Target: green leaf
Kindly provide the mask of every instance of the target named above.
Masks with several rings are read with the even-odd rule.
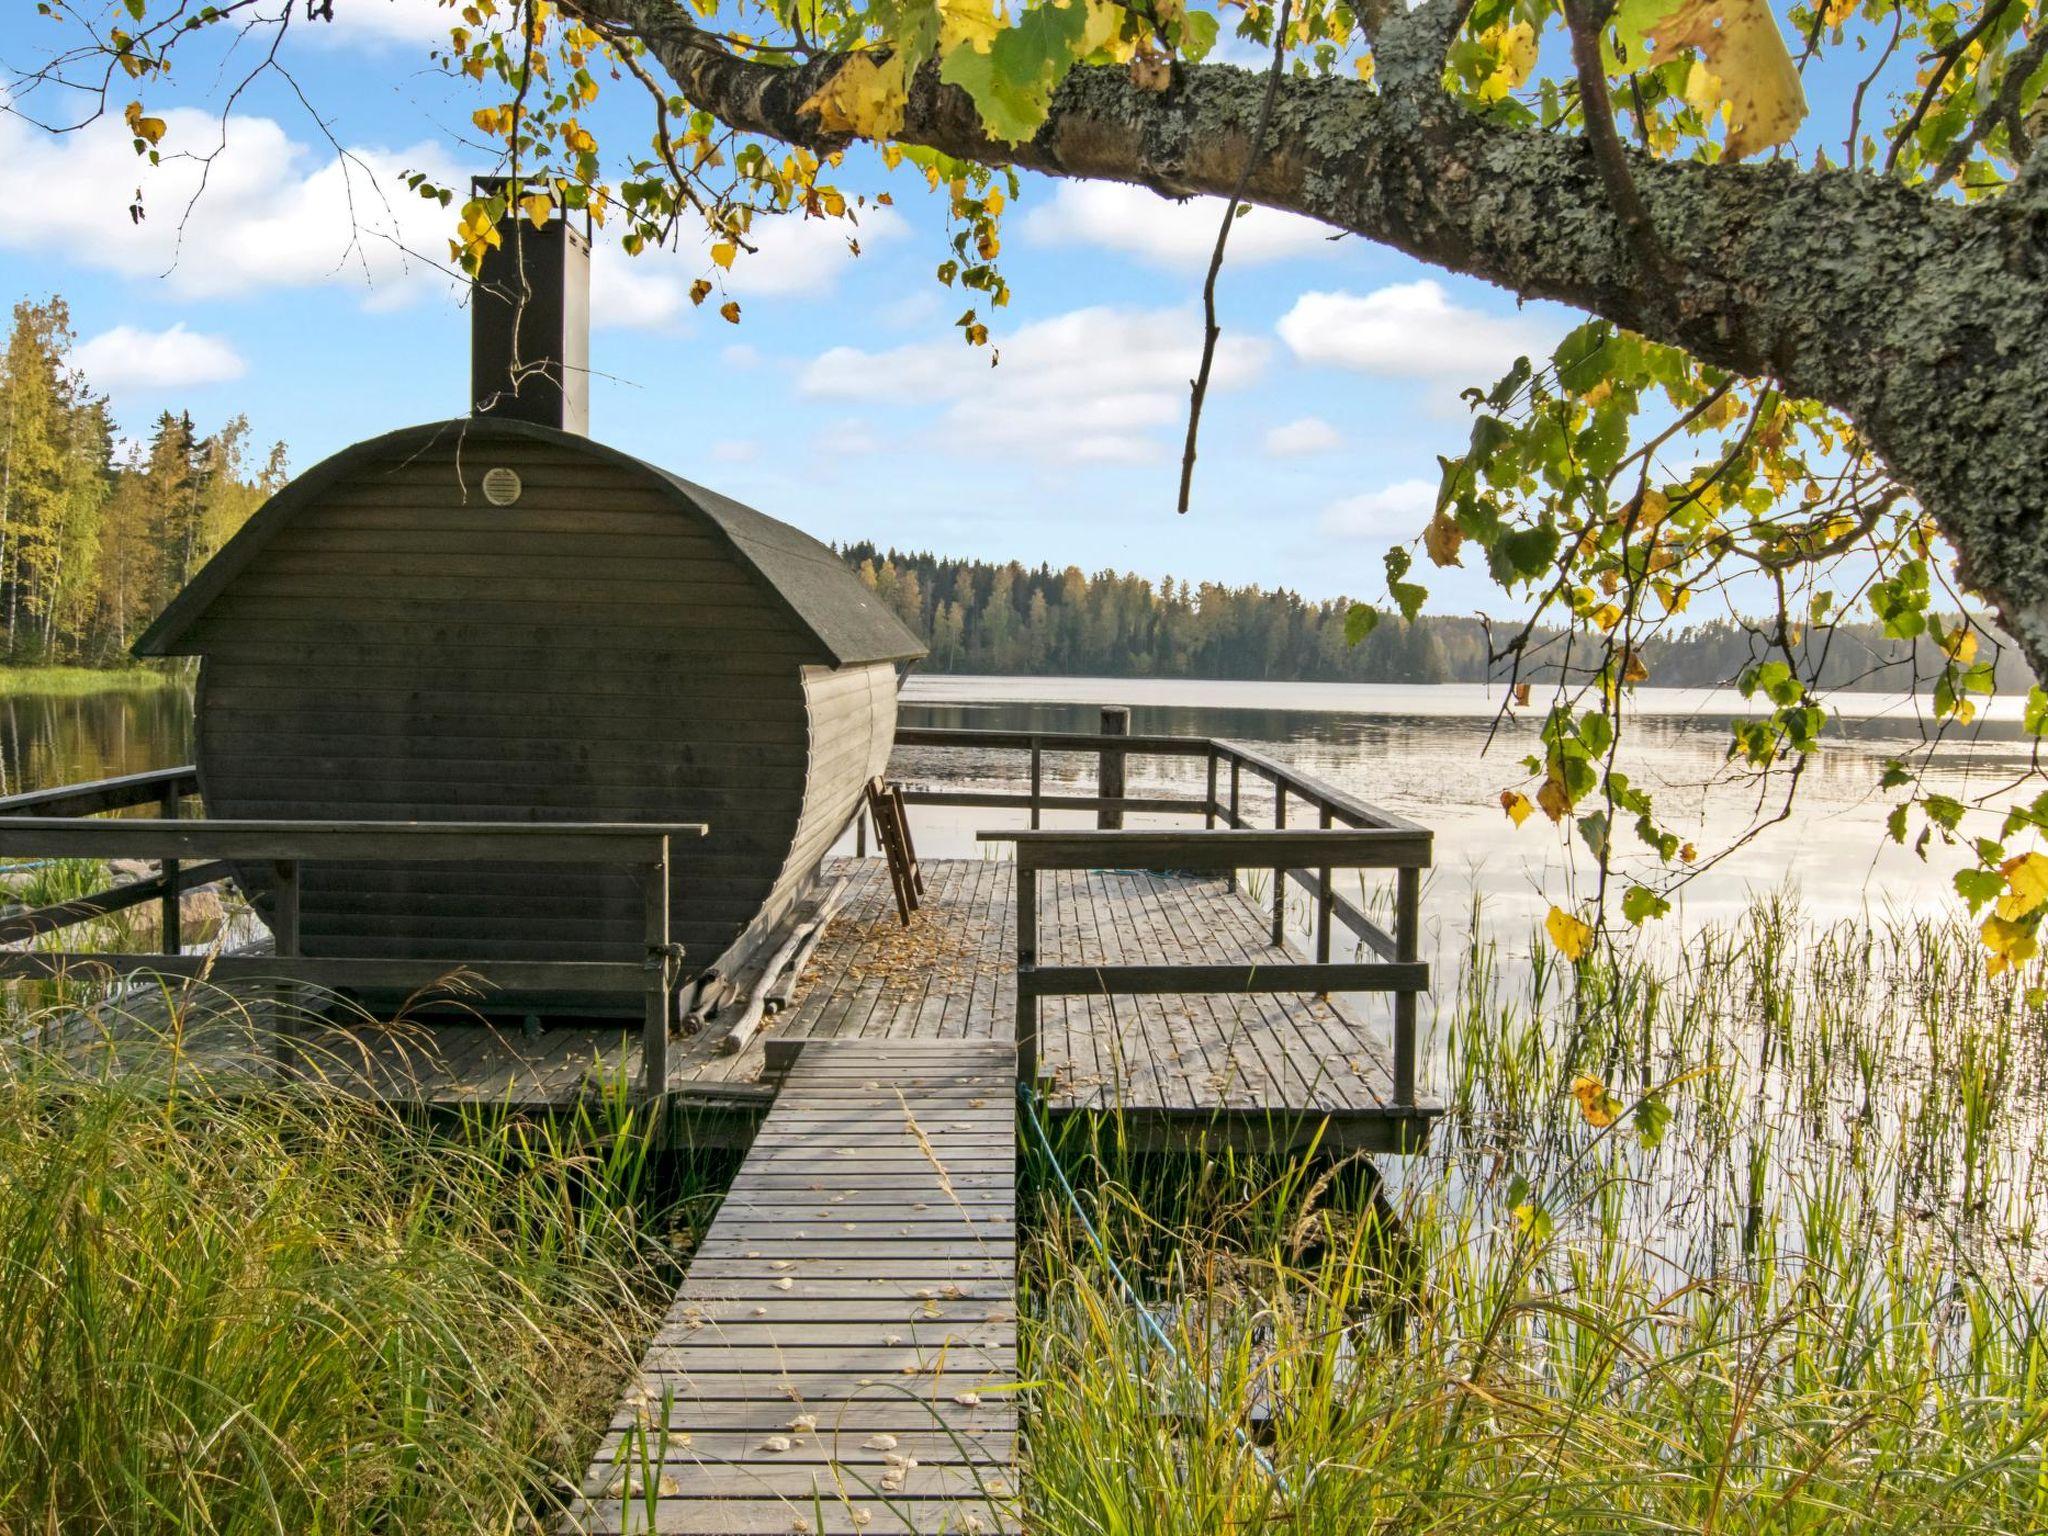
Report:
[[[1622,905],[1623,915],[1630,924],[1638,927],[1648,919],[1665,917],[1670,911],[1670,902],[1648,886],[1633,885],[1624,893]]]
[[[1673,1113],[1668,1104],[1659,1096],[1651,1095],[1643,1098],[1634,1111],[1635,1124],[1639,1139],[1644,1146],[1653,1149],[1660,1145],[1673,1118]]]
[[[1969,905],[1974,916],[1986,904],[1997,899],[2005,889],[2005,878],[1996,870],[1965,868],[1957,871],[1953,878],[1955,890]]]
[[[1367,604],[1353,604],[1347,612],[1344,628],[1346,643],[1351,646],[1357,646],[1377,628],[1379,615],[1376,609]]]

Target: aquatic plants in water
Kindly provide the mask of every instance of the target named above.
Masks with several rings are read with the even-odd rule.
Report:
[[[2025,1531],[2048,1523],[2048,1363],[2038,1223],[2048,1016],[2017,986],[1988,980],[1965,925],[1881,920],[1813,927],[1782,901],[1694,935],[1682,957],[1569,971],[1538,956],[1511,984],[1497,948],[1475,940],[1440,1022],[1448,1111],[1429,1152],[1376,1181],[1354,1164],[1216,1156],[1190,1165],[1143,1157],[1104,1132],[1058,1149],[1100,1239],[1085,1234],[1041,1156],[1030,1159],[1036,1226],[1024,1260],[1033,1529],[1062,1532],[1329,1531]]]

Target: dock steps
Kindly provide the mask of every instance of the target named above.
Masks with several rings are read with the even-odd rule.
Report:
[[[808,1041],[793,1064],[597,1454],[569,1529],[588,1533],[797,1533],[801,1536],[879,1536],[888,1532],[990,1533],[1019,1530],[1016,1491],[1015,1142],[1015,1049],[997,1041],[846,1040]]]

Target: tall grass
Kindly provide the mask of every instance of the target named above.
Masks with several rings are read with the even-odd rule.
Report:
[[[82,1076],[55,1055],[15,1056],[0,1091],[0,1531],[91,1533],[513,1532],[551,1528],[665,1290],[672,1259],[660,1244],[670,1195],[658,1187],[647,1134],[620,1100],[553,1127],[487,1111],[436,1128],[333,1095],[234,1096],[157,1079]]]
[[[1683,953],[1579,974],[1518,962],[1475,940],[1441,1024],[1449,1111],[1428,1153],[1380,1184],[1353,1166],[1220,1158],[1194,1170],[1137,1158],[1108,1139],[1058,1149],[1102,1238],[1083,1233],[1042,1156],[1029,1158],[1036,1222],[1024,1265],[1033,1528],[1050,1532],[1364,1531],[1549,1532],[2020,1532],[2048,1529],[2048,1309],[2041,1292],[2043,1014],[2017,987],[1987,983],[1966,930],[1916,921],[1809,927],[1785,903],[1765,903],[1740,923],[1692,935]],[[1567,1091],[1578,1075],[1599,1076],[1623,1108],[1615,1123],[1596,1128]],[[1160,1348],[1108,1266],[1113,1257],[1176,1347]]]

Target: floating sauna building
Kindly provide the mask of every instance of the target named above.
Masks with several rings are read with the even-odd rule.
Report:
[[[397,431],[343,450],[282,489],[180,593],[134,647],[139,656],[199,655],[195,762],[208,815],[222,818],[709,822],[710,836],[675,844],[672,926],[688,974],[734,970],[791,916],[891,750],[901,672],[926,649],[826,546],[790,526],[587,437],[588,238],[558,215],[541,228],[509,220],[472,293],[472,416]],[[539,867],[366,864],[308,867],[300,891],[300,948],[310,956],[475,959],[637,959],[643,947],[641,898],[629,874]],[[241,879],[261,909],[264,877],[252,868]]]

